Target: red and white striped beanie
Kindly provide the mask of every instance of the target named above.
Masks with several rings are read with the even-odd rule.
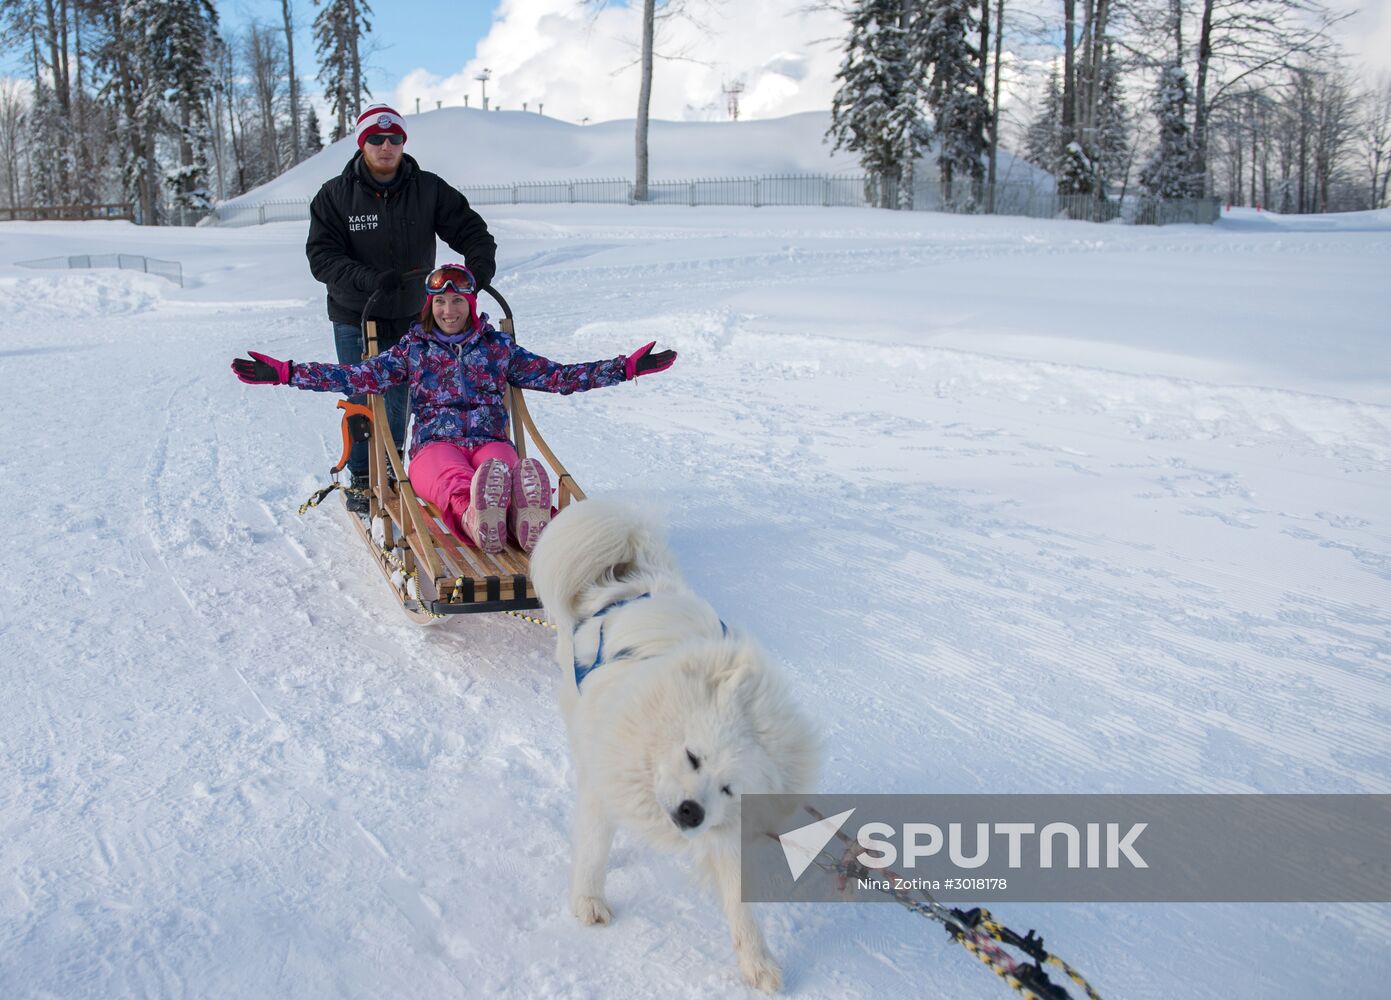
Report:
[[[384,103],[376,103],[369,106],[359,115],[356,125],[356,142],[361,150],[368,136],[381,133],[397,133],[404,137],[407,135],[404,120],[395,109]]]

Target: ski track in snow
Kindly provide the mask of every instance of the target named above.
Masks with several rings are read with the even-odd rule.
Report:
[[[916,287],[927,269],[963,264],[1023,276],[1044,259],[1103,260],[1135,272],[1198,254],[1216,271],[1289,255],[1316,272],[1355,258],[1386,274],[1388,232],[1151,231],[1000,220],[899,223],[872,212],[771,213],[744,230],[720,213],[494,212],[503,255],[499,278],[527,347],[563,360],[611,356],[655,337],[683,352],[671,375],[610,391],[531,401],[540,427],[589,494],[622,493],[663,509],[687,575],[731,623],[749,628],[791,673],[826,739],[825,789],[888,792],[1391,792],[1391,523],[1391,407],[1309,386],[1125,370],[934,344],[916,325],[963,307],[948,287]],[[0,997],[726,996],[742,990],[717,905],[677,862],[619,838],[611,874],[612,927],[579,928],[564,903],[571,775],[552,696],[551,633],[512,618],[479,616],[421,630],[402,617],[336,501],[298,517],[340,447],[332,397],[240,386],[225,366],[249,345],[286,357],[329,357],[330,336],[291,225],[228,234],[12,226],[84,250],[79,238],[181,241],[189,289],[133,274],[0,274],[10,305],[0,323],[0,387],[9,401],[0,476],[21,528],[2,558],[0,777]],[[1107,997],[1374,996],[1387,977],[1391,906],[999,905],[995,915],[1020,930],[1035,927]],[[1008,996],[1007,989],[937,928],[891,907],[761,907],[792,996]],[[789,328],[772,305],[796,297],[833,303],[843,282],[885,287],[903,280],[898,324]],[[1071,324],[1062,292],[1038,325],[1061,336]],[[1249,303],[1205,301],[1218,331]],[[1365,309],[1382,310],[1387,295],[1369,286]]]

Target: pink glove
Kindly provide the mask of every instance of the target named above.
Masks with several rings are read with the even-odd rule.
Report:
[[[292,373],[293,363],[289,361],[281,361],[251,350],[250,359],[238,358],[233,361],[231,366],[238,379],[247,384],[262,384],[281,385],[288,384]]]
[[[625,359],[625,376],[627,380],[632,380],[641,375],[663,371],[672,366],[678,354],[674,351],[668,350],[654,354],[650,353],[655,344],[655,340],[640,348]]]

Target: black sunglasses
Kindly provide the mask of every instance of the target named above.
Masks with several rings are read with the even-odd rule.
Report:
[[[406,140],[406,136],[396,133],[377,133],[370,136],[366,137],[365,142],[374,146],[381,145],[385,142],[389,141],[393,146],[401,146]]]

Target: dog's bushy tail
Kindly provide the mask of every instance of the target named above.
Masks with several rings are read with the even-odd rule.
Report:
[[[675,568],[659,523],[654,518],[621,501],[601,497],[569,504],[544,531],[531,556],[531,575],[539,597],[551,621],[563,629],[570,628],[586,612],[585,601],[617,584],[670,574]]]

